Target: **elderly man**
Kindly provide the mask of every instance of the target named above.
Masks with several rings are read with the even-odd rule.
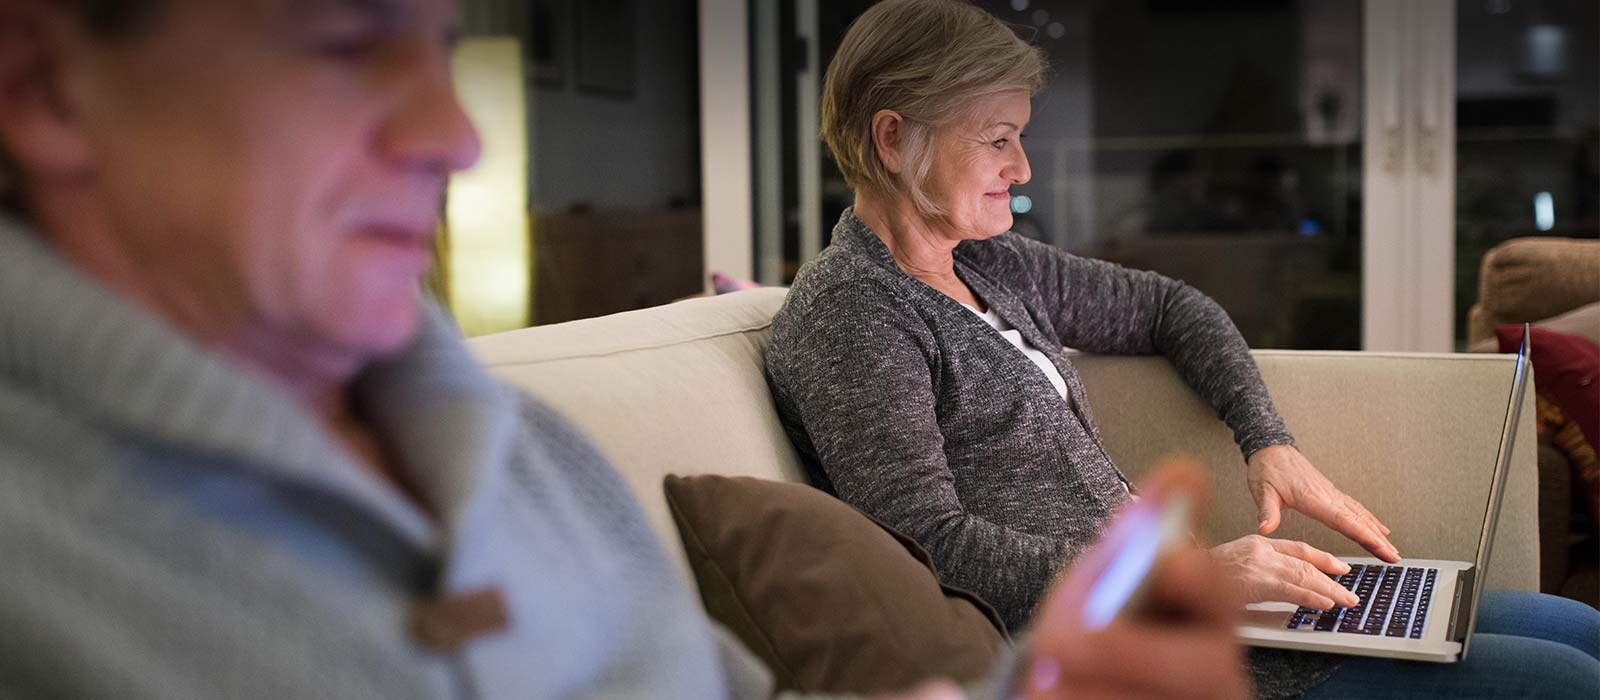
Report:
[[[448,322],[418,296],[446,176],[474,162],[479,142],[455,98],[448,68],[454,9],[451,0],[0,0],[0,139],[10,191],[0,223],[0,696],[13,697],[754,698],[772,695],[770,676],[708,620],[669,568],[625,488],[591,447],[553,412],[493,381],[473,364]],[[1178,560],[1154,589],[1201,621],[1176,630],[1125,620],[1098,634],[1081,630],[1075,612],[1094,565],[1061,586],[1035,634],[1022,687],[1037,698],[1082,692],[1237,698],[1245,692],[1223,607],[1183,593],[1205,574],[1205,562]],[[917,697],[948,697],[954,688],[929,685]],[[1116,650],[1141,649],[1138,658],[1106,661]]]

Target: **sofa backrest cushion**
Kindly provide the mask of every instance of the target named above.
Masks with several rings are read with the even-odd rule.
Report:
[[[468,341],[480,359],[497,375],[547,402],[585,431],[628,482],[687,583],[694,581],[661,490],[666,474],[722,474],[801,482],[806,479],[797,455],[779,423],[761,368],[771,319],[783,302],[784,290],[759,289],[586,320],[521,330]],[[1475,549],[1514,360],[1506,355],[1370,353],[1307,351],[1258,351],[1254,354],[1277,406],[1308,457],[1338,485],[1377,513],[1390,528],[1403,556],[1470,560]],[[1111,457],[1134,477],[1164,453],[1182,449],[1199,457],[1217,474],[1217,497],[1206,529],[1217,540],[1255,531],[1255,510],[1244,484],[1244,465],[1227,429],[1163,358],[1075,355],[1074,360]],[[1537,590],[1538,551],[1533,391],[1529,391],[1508,483],[1489,586]],[[1301,539],[1339,554],[1361,554],[1354,544],[1292,512],[1277,536]]]
[[[468,345],[494,374],[548,403],[584,431],[628,482],[661,542],[687,580],[693,581],[661,489],[665,475],[714,473],[803,482],[805,478],[797,456],[778,421],[762,371],[762,357],[770,337],[769,322],[783,302],[784,290],[759,289],[579,321],[531,328],[472,339]]]
[[[1403,557],[1471,561],[1476,551],[1515,364],[1514,356],[1502,355],[1259,350],[1252,352],[1271,396],[1302,451],[1334,484],[1369,508],[1393,530],[1391,537]],[[1259,519],[1245,482],[1245,464],[1229,430],[1162,357],[1072,356],[1112,459],[1135,479],[1166,453],[1187,452],[1208,466],[1215,479],[1215,496],[1205,532],[1214,543],[1254,532]],[[1488,579],[1488,587],[1538,590],[1537,482],[1534,389],[1526,391]],[[1356,544],[1297,512],[1286,510],[1282,525],[1272,536],[1304,541],[1340,556],[1370,556]]]
[[[1480,267],[1478,303],[1469,317],[1468,343],[1493,337],[1493,328],[1501,324],[1539,321],[1600,300],[1600,241],[1546,237],[1526,237],[1512,239],[1496,246],[1485,255]]]

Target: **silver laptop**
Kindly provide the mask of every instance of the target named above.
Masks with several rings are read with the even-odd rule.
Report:
[[[1495,463],[1479,544],[1474,561],[1406,560],[1392,566],[1374,558],[1347,558],[1352,571],[1335,579],[1362,600],[1357,607],[1313,610],[1286,603],[1250,604],[1237,634],[1244,644],[1255,646],[1449,663],[1465,657],[1475,627],[1477,610],[1497,522],[1526,385],[1530,331],[1525,324]]]

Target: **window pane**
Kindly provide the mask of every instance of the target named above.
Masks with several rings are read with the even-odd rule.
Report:
[[[1600,237],[1600,78],[1600,4],[1590,0],[1458,0],[1457,80],[1456,323],[1458,345],[1467,343],[1467,314],[1478,298],[1480,260],[1490,248],[1509,239],[1526,236]]]
[[[1013,25],[1047,51],[1053,70],[1048,86],[1036,99],[1026,141],[1033,181],[1013,189],[1017,231],[1071,251],[1177,277],[1217,299],[1254,347],[1355,349],[1360,345],[1361,269],[1362,4],[1345,0],[1268,0],[1101,2],[1090,0],[986,0],[977,4]],[[834,171],[823,220],[833,222],[849,197]],[[823,2],[823,16],[855,17],[861,2]],[[824,58],[837,46],[846,19],[831,37],[824,25]]]

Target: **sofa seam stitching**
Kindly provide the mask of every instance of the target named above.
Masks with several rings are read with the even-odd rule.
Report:
[[[492,367],[521,366],[576,359],[609,357],[628,353],[655,350],[712,339],[757,331],[771,327],[771,322],[762,324],[697,336],[668,342],[630,347],[596,353],[574,354],[531,360],[503,362],[496,362],[488,365]]]

